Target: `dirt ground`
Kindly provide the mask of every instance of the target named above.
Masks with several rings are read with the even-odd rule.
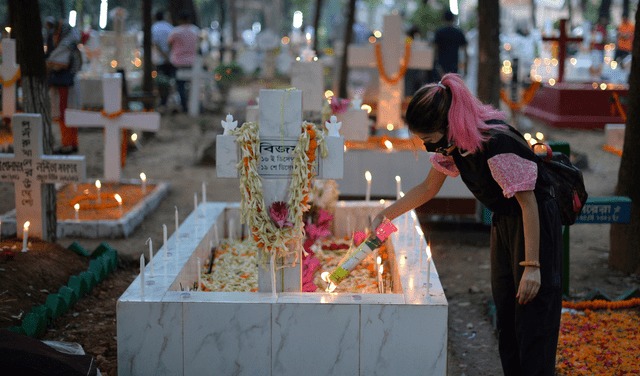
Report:
[[[256,85],[239,87],[232,90],[227,108],[221,114],[206,114],[196,120],[182,114],[164,114],[158,134],[144,136],[141,150],[132,150],[123,172],[123,179],[135,179],[144,171],[150,180],[169,181],[171,185],[170,193],[154,213],[143,222],[127,239],[59,239],[57,243],[65,249],[75,240],[91,252],[104,240],[118,251],[121,260],[115,271],[51,324],[41,339],[79,342],[88,354],[95,357],[103,374],[117,375],[116,301],[139,272],[135,260],[146,250],[145,241],[150,236],[156,245],[162,242],[162,224],[173,224],[174,207],[178,207],[181,222],[193,208],[193,192],[200,192],[201,181],[207,181],[208,201],[238,201],[240,197],[237,179],[217,179],[214,166],[198,163],[197,155],[221,129],[220,122],[228,112],[240,119],[244,118],[244,105],[259,93]],[[429,223],[427,218],[421,218],[423,226],[433,229],[432,242],[435,263],[441,278],[449,304],[448,375],[502,375],[498,354],[496,337],[489,312],[491,298],[489,272],[489,235],[487,227],[457,223]],[[640,283],[639,275],[625,275],[608,267],[609,225],[576,225],[571,228],[570,293],[572,298],[579,298],[596,288],[614,297]],[[17,319],[10,317],[31,311],[29,307],[43,303],[46,296],[40,289],[55,292],[77,271],[69,269],[55,277],[35,279],[43,262],[46,269],[63,268],[42,258],[34,258],[36,251],[25,257],[16,257],[12,260],[0,260],[0,292],[11,291],[0,295],[0,327],[16,325]],[[577,131],[553,129],[519,119],[520,130],[546,133],[548,139],[569,141],[573,150],[580,156],[581,163],[587,163],[584,173],[588,191],[592,197],[613,195],[620,158],[602,150],[605,134],[601,131]],[[87,178],[102,177],[102,131],[80,130],[80,154],[87,155]],[[13,186],[7,183],[0,183],[0,213],[13,208]],[[63,260],[79,259],[74,253],[59,249],[59,258]],[[89,261],[80,259],[79,268],[86,271]],[[29,277],[29,282],[17,279],[18,275]]]

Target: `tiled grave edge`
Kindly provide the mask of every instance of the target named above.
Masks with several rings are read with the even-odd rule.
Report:
[[[77,275],[71,276],[67,285],[61,287],[57,293],[52,293],[47,296],[46,303],[32,308],[31,312],[27,313],[22,322],[21,326],[12,326],[7,329],[34,338],[38,337],[54,319],[65,313],[77,300],[92,289],[96,285],[104,280],[107,275],[113,271],[118,262],[118,258],[117,251],[104,242],[92,253],[89,269]],[[89,253],[77,243],[75,241],[68,249],[82,255],[89,256]]]

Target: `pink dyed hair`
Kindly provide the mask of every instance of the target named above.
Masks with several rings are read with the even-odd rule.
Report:
[[[504,112],[496,110],[490,105],[484,105],[471,93],[459,75],[450,73],[444,76],[440,82],[446,88],[442,88],[439,84],[429,84],[424,86],[415,93],[408,107],[405,117],[411,131],[425,133],[440,131],[445,132],[448,124],[447,134],[449,142],[455,142],[458,148],[473,153],[480,149],[483,143],[490,138],[485,132],[493,128],[507,129],[503,124],[486,124],[485,121],[492,120],[505,120]]]

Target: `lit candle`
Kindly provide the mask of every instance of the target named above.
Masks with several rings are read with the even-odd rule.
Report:
[[[166,224],[164,224],[162,225],[163,231],[163,242],[164,252],[163,261],[167,261],[168,257],[168,253],[167,234],[167,228]]]
[[[195,223],[196,227],[198,224],[198,222],[197,217],[198,219],[197,210],[198,204],[197,193],[194,193],[194,211]]]
[[[400,197],[401,187],[401,177],[399,176],[397,176],[395,177],[396,183],[397,196],[396,199],[399,200],[401,196]]]
[[[206,215],[206,201],[207,203],[206,196],[206,184],[203,180],[202,185],[202,194],[203,210],[203,214]]]
[[[350,214],[347,214],[346,217],[347,226],[347,230],[348,236],[352,238],[352,229],[351,218]]]
[[[418,247],[419,253],[419,271],[422,271],[423,259],[423,255],[421,251],[420,250],[421,248],[424,235],[422,230],[419,226],[415,229],[417,229],[419,236],[419,243]]]
[[[75,220],[78,221],[79,219],[79,211],[80,207],[79,203],[77,203],[74,205],[75,213]]]
[[[176,227],[175,240],[176,246],[177,246],[179,239],[179,235],[178,231],[179,227],[179,222],[178,211],[177,206],[173,206],[175,207],[175,229]]]
[[[197,268],[198,284],[196,290],[197,291],[201,289],[201,260],[198,256],[197,258]]]
[[[145,277],[144,272],[145,264],[144,253],[142,253],[140,259],[140,283],[141,285],[140,290],[141,288],[140,296],[144,296],[145,294]]]
[[[427,287],[426,293],[427,298],[429,296],[430,282],[430,276],[431,258],[431,254],[430,245],[428,244],[426,248],[427,260],[427,282],[426,289]]]
[[[416,229],[417,225],[416,226],[417,219],[416,215],[414,211],[411,211],[411,216],[413,220],[412,235],[412,248],[415,248],[416,233]]]
[[[219,240],[218,229],[217,222],[214,222],[214,231],[215,241],[216,247],[220,245]]]
[[[137,133],[133,133],[131,136],[131,139],[134,144],[138,150],[141,150],[141,148],[140,144],[138,140],[138,136]]]
[[[367,203],[370,201],[371,186],[371,182],[372,178],[370,171],[366,171],[365,174],[365,178],[367,182],[366,194],[365,199]]]
[[[115,200],[118,202],[119,210],[119,215],[122,216],[123,214],[123,203],[122,199],[120,195],[116,193],[114,196]]]
[[[99,180],[96,180],[95,185],[97,189],[97,200],[98,204],[101,204],[101,184]]]
[[[149,260],[150,268],[150,278],[153,278],[154,276],[153,270],[154,272],[153,265],[153,252],[152,239],[149,237],[145,243],[146,245],[148,242],[149,246],[149,252],[150,256]]]
[[[379,265],[379,275],[378,273],[379,281],[379,287],[380,293],[384,293],[384,281],[382,275],[383,274],[384,266],[383,265]]]
[[[146,194],[146,175],[143,171],[141,174],[140,172],[140,176],[142,183],[142,193],[145,194]]]
[[[28,232],[30,224],[29,220],[24,223],[23,232],[23,245],[22,252],[27,252],[28,250]]]

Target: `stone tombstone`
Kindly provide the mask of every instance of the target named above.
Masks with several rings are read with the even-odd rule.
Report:
[[[325,102],[324,95],[324,81],[323,64],[315,58],[314,52],[311,59],[302,59],[292,62],[291,67],[291,86],[303,92],[304,101],[303,102],[303,113],[307,119],[321,118],[322,107]]]
[[[290,157],[297,144],[302,124],[302,92],[298,90],[260,90],[259,124],[260,152],[259,174],[262,178],[263,195],[266,208],[276,201],[288,201],[291,171],[293,167],[293,161]],[[341,179],[343,174],[344,137],[324,136],[329,153],[327,158],[317,157],[316,177],[323,179]],[[217,148],[216,169],[218,177],[237,178],[239,173],[236,166],[240,158],[240,149],[235,142],[236,135],[217,135]],[[301,292],[301,263],[297,262],[295,267],[288,267],[281,269],[276,277],[276,291]],[[272,292],[270,272],[259,267],[259,292]],[[293,244],[296,248],[299,262],[301,259],[301,244]],[[228,120],[225,129],[230,126]]]
[[[92,127],[105,128],[104,168],[105,180],[109,182],[120,182],[121,176],[121,145],[122,129],[132,129],[144,131],[157,131],[160,126],[160,115],[155,112],[132,113],[122,112],[122,74],[105,74],[102,79],[102,84],[104,103],[104,114],[101,112],[66,109],[66,126],[77,127]]]
[[[12,122],[14,145],[14,154],[0,154],[0,181],[14,182],[15,189],[16,223],[18,238],[23,236],[23,226],[26,221],[30,222],[29,235],[42,238],[47,224],[46,217],[42,204],[42,184],[67,183],[82,183],[85,179],[85,156],[55,156],[43,155],[43,142],[42,119],[40,114],[29,114],[21,113],[13,116]]]
[[[405,58],[405,38],[402,27],[402,16],[389,14],[384,16],[383,26],[384,38],[381,44],[382,63],[387,76],[392,77],[398,72],[401,66],[401,60]],[[384,80],[381,73],[379,75],[379,88],[377,108],[377,119],[376,126],[386,128],[388,124],[392,124],[396,127],[403,127],[401,103],[404,97],[404,78],[399,79],[395,84],[391,84]],[[366,46],[350,45],[348,49],[348,67],[353,68],[377,68],[375,47],[370,44]],[[433,69],[433,50],[427,46],[416,44],[412,45],[408,68],[427,70]]]
[[[192,69],[178,69],[176,76],[179,80],[191,81],[190,85],[188,103],[188,115],[194,117],[199,116],[201,99],[203,97],[202,92],[204,87],[203,83],[207,81],[212,81],[215,75],[207,70],[203,70],[203,57],[198,54],[191,68]]]
[[[16,112],[16,83],[20,73],[20,67],[16,62],[16,40],[9,38],[2,38],[2,64],[0,68],[0,75],[3,81],[2,94],[2,117],[10,117]]]

